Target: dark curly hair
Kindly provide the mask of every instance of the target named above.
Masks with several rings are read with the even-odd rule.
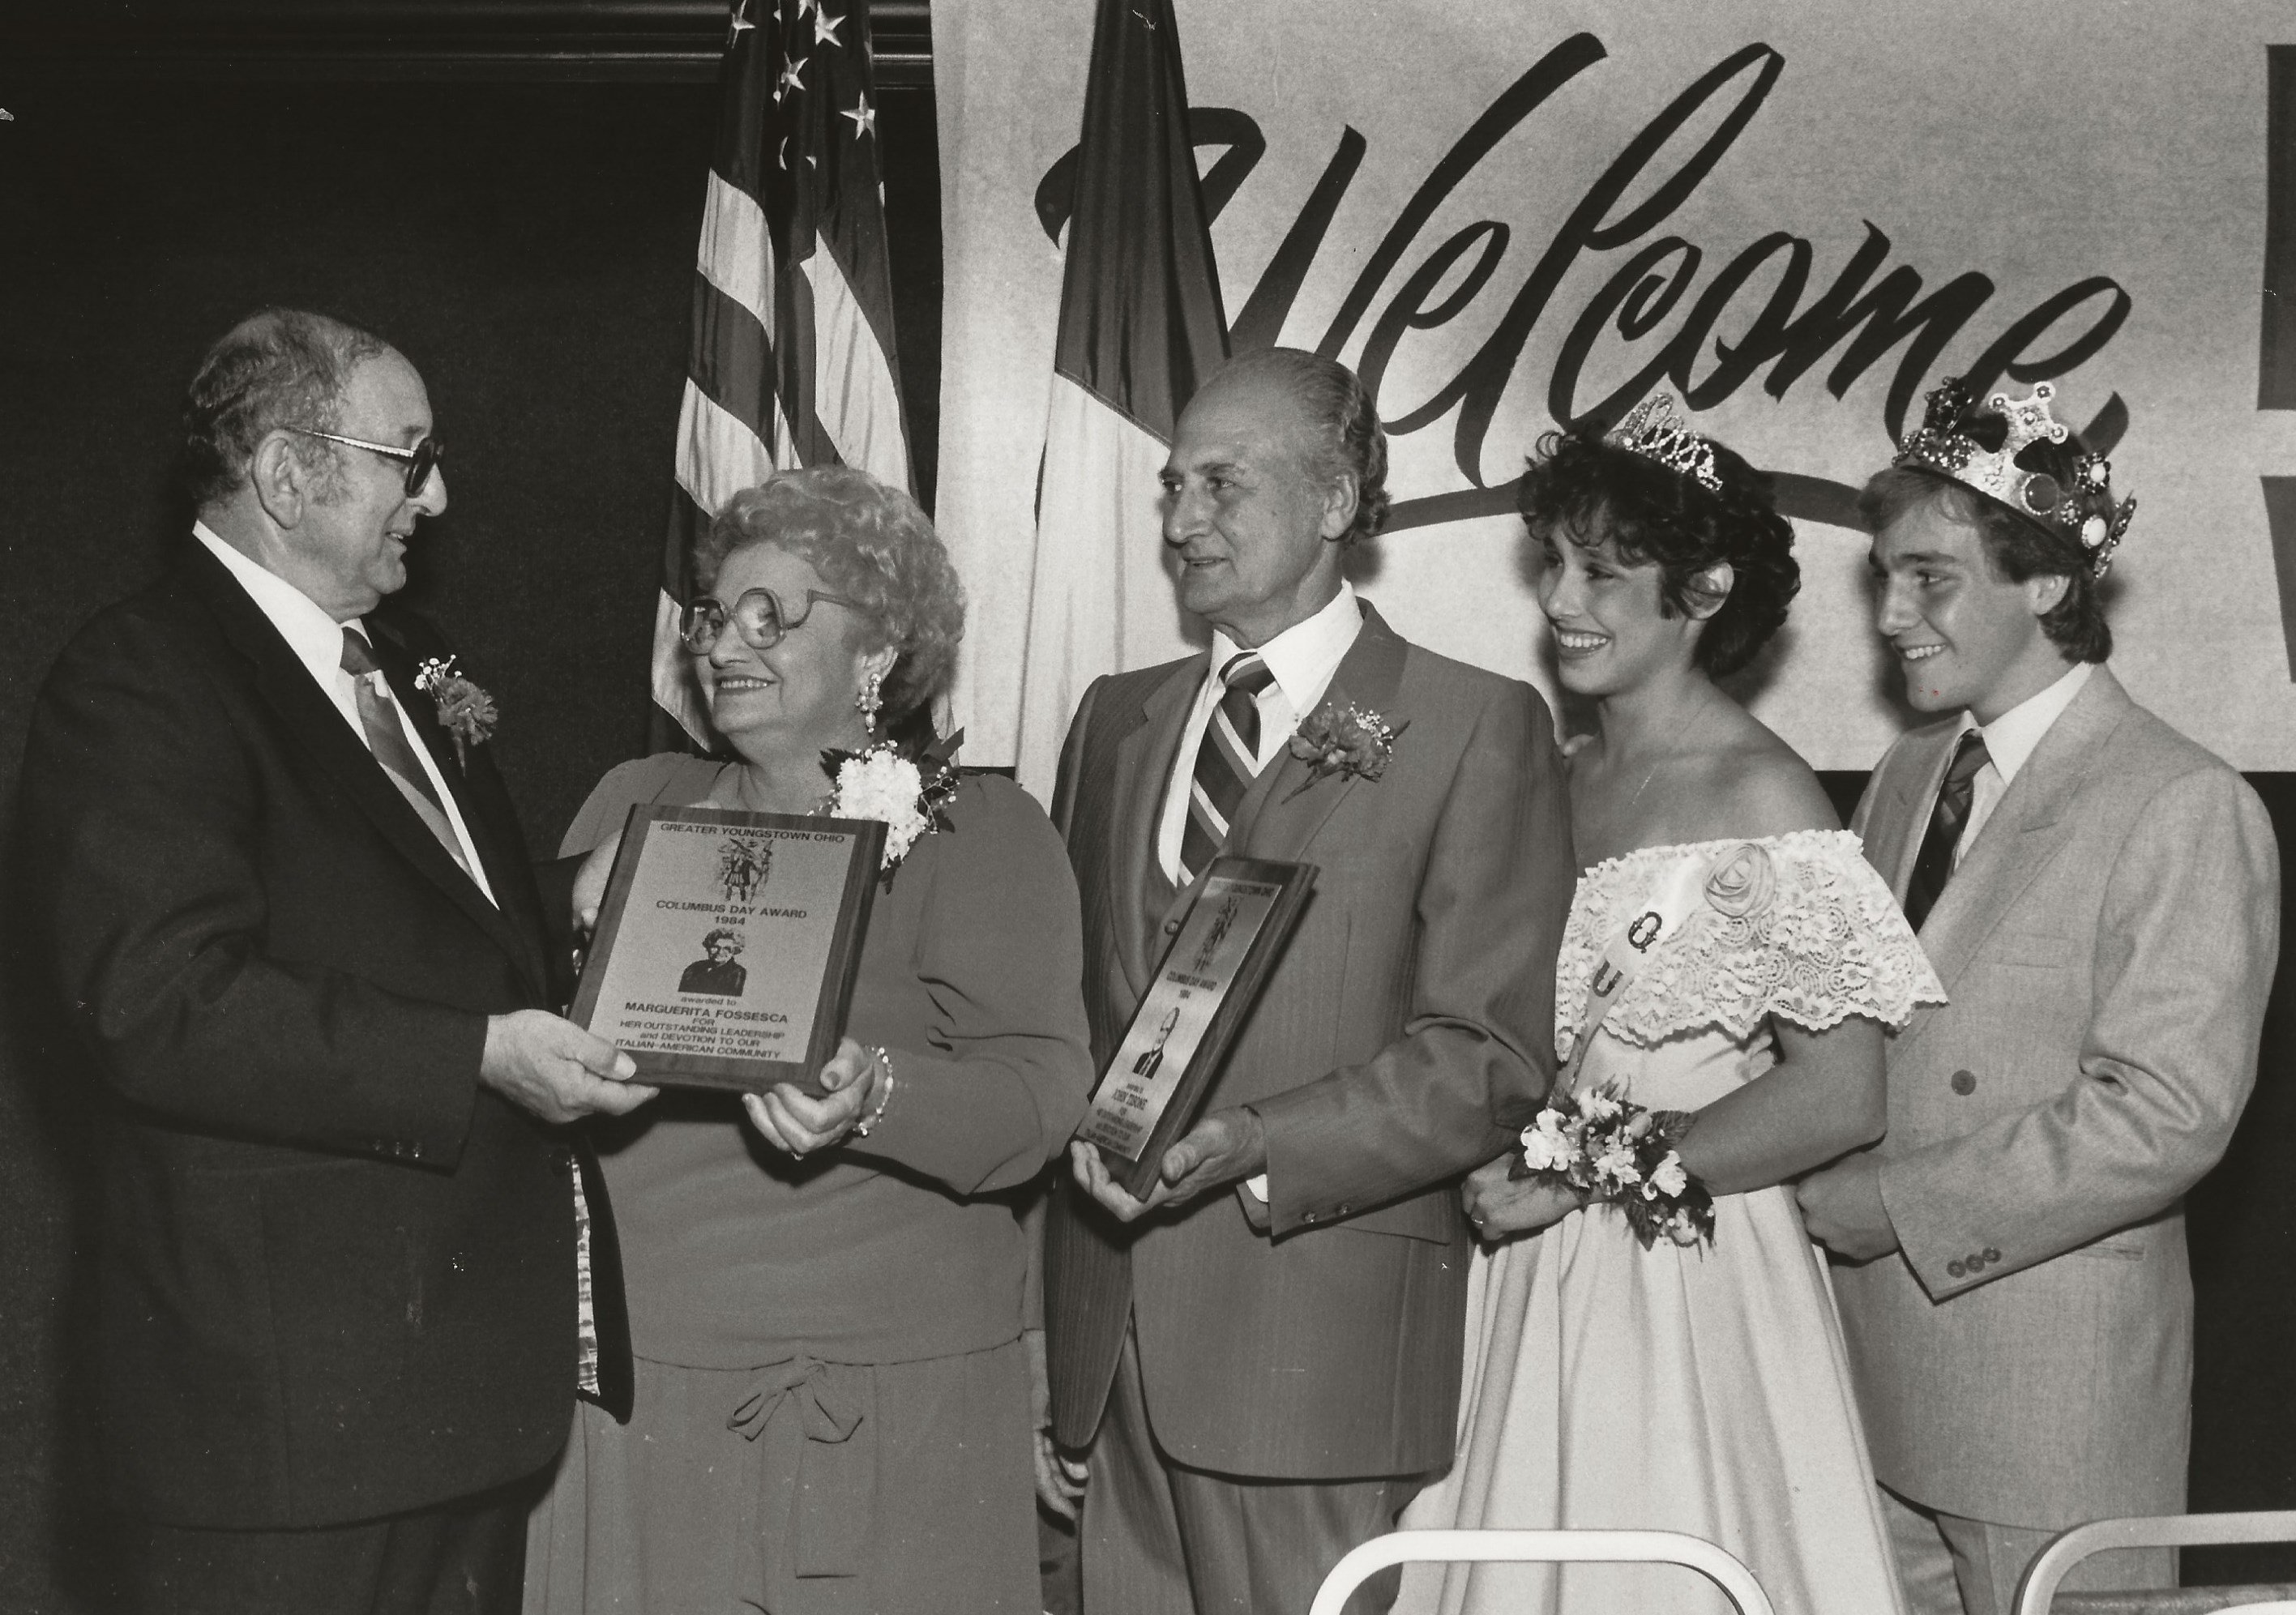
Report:
[[[1693,652],[1693,664],[1718,677],[1742,668],[1784,622],[1800,582],[1791,524],[1775,510],[1771,478],[1729,448],[1709,439],[1722,491],[1711,492],[1694,479],[1602,438],[1607,424],[1598,421],[1541,436],[1521,481],[1517,508],[1534,534],[1558,532],[1585,548],[1609,537],[1624,563],[1653,562],[1660,568],[1660,611],[1686,616],[1706,603],[1697,575],[1723,562],[1734,570],[1728,595],[1707,620]]]
[[[896,647],[899,655],[881,692],[887,723],[897,723],[922,708],[947,685],[964,629],[964,597],[956,572],[929,519],[908,494],[853,467],[823,465],[776,473],[765,483],[733,495],[694,547],[693,567],[699,586],[710,589],[727,555],[754,544],[774,544],[808,562],[833,591],[858,601],[884,644]]]
[[[1375,536],[1385,522],[1391,502],[1386,488],[1388,442],[1371,392],[1353,371],[1333,360],[1304,349],[1274,347],[1241,357],[1223,368],[1217,378],[1224,381],[1266,375],[1291,390],[1314,431],[1317,445],[1308,467],[1311,474],[1329,485],[1344,474],[1354,478],[1357,506],[1349,527],[1335,541],[1351,546]]]
[[[323,314],[268,307],[242,320],[208,350],[187,392],[181,471],[185,491],[195,509],[227,499],[245,480],[254,451],[268,433],[290,425],[321,431],[338,428],[341,390],[360,362],[390,350],[381,338]],[[291,451],[308,469],[332,462],[336,446],[297,435]]]

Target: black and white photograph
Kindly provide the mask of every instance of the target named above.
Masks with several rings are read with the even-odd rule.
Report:
[[[0,1610],[69,1615],[2275,1615],[2296,1605],[2296,971],[2281,966],[2296,806],[2296,0],[2205,5],[1781,0],[12,0],[0,25]],[[1297,872],[1247,976],[1214,980],[1238,868]],[[1165,1126],[1103,1111],[1187,1078]]]

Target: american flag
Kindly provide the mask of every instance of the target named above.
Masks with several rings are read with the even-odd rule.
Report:
[[[657,706],[700,744],[711,737],[676,634],[681,611],[693,594],[693,545],[726,499],[779,469],[843,462],[905,488],[912,478],[898,383],[867,0],[741,0],[733,7],[720,80],[719,126],[698,252],[688,371],[676,439],[677,496],[669,525],[653,646],[652,687]]]

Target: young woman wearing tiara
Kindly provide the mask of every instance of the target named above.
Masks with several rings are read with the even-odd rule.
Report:
[[[1800,575],[1766,475],[1673,420],[1660,397],[1604,436],[1588,429],[1541,439],[1520,504],[1542,562],[1538,586],[1567,690],[1591,700],[1600,727],[1567,746],[1579,880],[1557,968],[1555,1094],[1517,1152],[1472,1176],[1464,1201],[1488,1242],[1471,1285],[1459,1451],[1452,1471],[1406,1511],[1405,1528],[1673,1529],[1718,1543],[1750,1565],[1782,1615],[1902,1611],[1822,1255],[1805,1235],[1791,1180],[1878,1137],[1885,1126],[1882,1032],[1944,994],[1895,904],[1800,756],[1718,687],[1782,626]],[[1710,1614],[1728,1603],[1697,1573],[1673,1566],[1409,1565],[1397,1611]]]

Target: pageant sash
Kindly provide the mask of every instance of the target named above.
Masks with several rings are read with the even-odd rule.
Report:
[[[1677,930],[1700,908],[1708,881],[1716,870],[1737,857],[1743,844],[1736,843],[1714,860],[1679,859],[1663,886],[1611,937],[1594,971],[1590,993],[1569,1061],[1554,1084],[1558,1092],[1576,1092],[1578,1076],[1600,1027],[1639,972],[1651,952]]]

